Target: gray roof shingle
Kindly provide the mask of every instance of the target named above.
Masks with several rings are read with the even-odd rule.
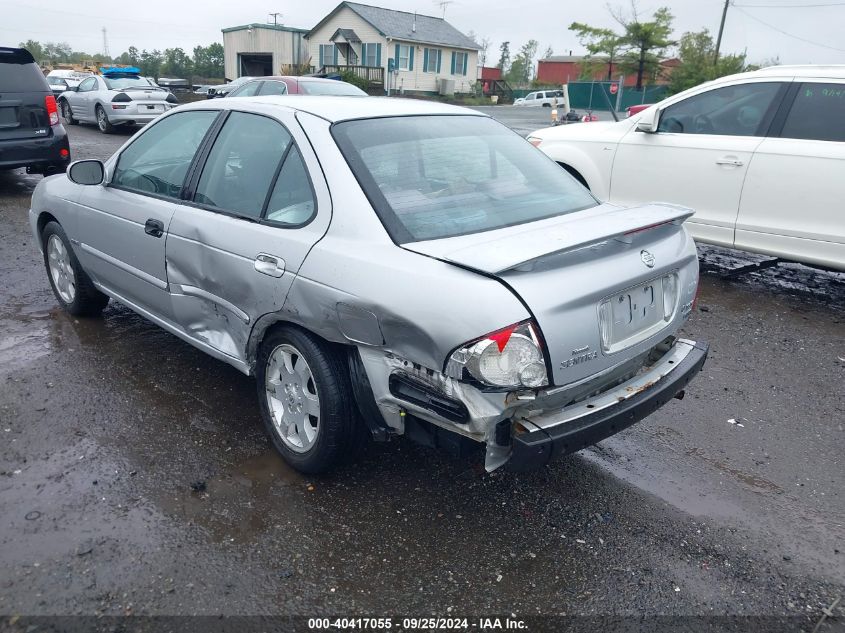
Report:
[[[438,44],[464,49],[479,50],[479,45],[471,38],[465,35],[443,19],[409,12],[388,9],[352,2],[343,2],[315,27],[311,32],[317,29],[342,7],[347,7],[358,15],[387,37],[415,42]]]

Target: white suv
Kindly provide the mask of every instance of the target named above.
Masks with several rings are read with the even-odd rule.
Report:
[[[563,94],[563,90],[547,90],[545,91],[537,91],[529,93],[523,98],[519,98],[514,101],[514,106],[535,106],[550,107],[555,103],[562,104]]]
[[[685,224],[697,240],[845,271],[845,66],[778,66],[718,79],[677,94],[619,123],[597,123],[549,128],[534,132],[528,139],[585,184],[600,199],[626,206],[658,200],[689,206],[697,213]]]

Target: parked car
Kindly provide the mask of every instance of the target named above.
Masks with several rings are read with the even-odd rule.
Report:
[[[58,86],[61,85],[59,81],[64,82],[64,85],[71,87],[78,86],[81,81],[88,77],[93,75],[94,73],[86,71],[80,71],[69,69],[55,69],[48,72],[47,78],[49,84]]]
[[[676,337],[692,310],[698,281],[696,250],[682,223],[692,212],[679,206],[648,205],[628,210],[598,203],[586,189],[515,133],[480,112],[422,100],[303,96],[253,100],[227,99],[183,105],[138,133],[109,160],[74,162],[66,177],[47,178],[35,188],[29,217],[58,303],[73,315],[94,315],[113,297],[198,348],[256,378],[261,418],[276,448],[291,465],[307,473],[327,470],[352,447],[359,428],[382,440],[399,433],[440,447],[486,446],[486,467],[534,468],[561,454],[577,451],[631,425],[678,395],[704,363],[708,346]]]
[[[253,79],[244,83],[239,87],[229,93],[228,97],[239,97],[261,95],[306,94],[313,95],[348,96],[368,96],[366,92],[354,85],[340,80],[312,77],[290,76],[273,76]]]
[[[0,47],[0,170],[12,169],[26,166],[29,173],[52,173],[65,170],[70,161],[70,149],[66,132],[59,119],[56,100],[46,79],[30,53],[26,49]]]
[[[230,82],[219,85],[209,87],[209,88],[206,94],[208,99],[219,98],[227,96],[230,92],[246,82],[255,78],[247,75],[236,79]]]
[[[539,148],[582,181],[599,199],[625,205],[636,205],[653,199],[694,207],[696,214],[686,225],[696,240],[845,271],[845,216],[841,211],[845,193],[845,124],[845,66],[779,66],[717,79],[669,98],[621,122],[548,128],[530,135]]]
[[[59,97],[59,105],[63,117],[68,124],[75,125],[80,122],[96,123],[102,133],[107,134],[114,132],[116,126],[146,124],[178,104],[177,98],[166,90],[155,85],[148,79],[125,69],[117,69],[86,78],[75,88],[71,88]]]
[[[200,85],[195,87],[193,91],[195,93],[193,94],[203,95],[207,95],[210,88],[215,87],[212,85]]]
[[[626,108],[626,116],[630,117],[640,112],[641,112],[655,104],[639,104],[637,105],[633,105]]]
[[[53,77],[47,76],[46,79],[49,86],[55,98],[57,97],[62,93],[68,90],[70,85],[69,80],[59,77]],[[72,85],[78,85],[77,83]]]
[[[516,99],[514,102],[514,106],[534,106],[551,107],[555,102],[562,103],[563,95],[563,90],[546,90],[544,91],[537,91],[529,93],[525,97]]]

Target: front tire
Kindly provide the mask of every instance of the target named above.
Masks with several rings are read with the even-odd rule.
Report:
[[[97,104],[96,109],[96,117],[99,130],[104,134],[113,134],[116,128],[110,123],[103,107]]]
[[[73,117],[71,109],[67,100],[63,99],[61,101],[61,108],[62,116],[66,122],[70,125],[76,125],[79,123],[78,120]]]
[[[262,420],[273,444],[288,464],[300,472],[311,474],[326,472],[334,467],[342,460],[350,446],[356,426],[351,389],[345,363],[340,354],[315,337],[294,327],[284,326],[270,332],[260,346],[256,367],[257,389]]]
[[[102,312],[109,300],[108,296],[99,291],[82,268],[70,246],[70,242],[61,226],[56,221],[50,221],[42,230],[42,240],[45,266],[53,293],[63,309],[75,316],[95,316]]]

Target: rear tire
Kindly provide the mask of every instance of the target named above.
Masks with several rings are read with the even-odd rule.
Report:
[[[67,100],[63,99],[60,101],[62,116],[66,122],[70,125],[76,125],[79,123],[77,119],[73,118],[71,109]]]
[[[53,293],[63,309],[75,316],[94,316],[100,314],[108,302],[108,296],[99,291],[79,263],[71,247],[70,242],[61,226],[55,221],[48,222],[41,233],[45,265]]]
[[[96,109],[96,117],[99,130],[104,134],[111,134],[115,132],[115,128],[109,121],[105,111],[103,107],[97,104]]]
[[[310,474],[323,473],[338,465],[349,452],[357,425],[353,399],[344,357],[321,340],[295,327],[285,326],[269,332],[260,346],[256,366],[257,392],[262,420],[274,446],[289,465],[301,472]]]

